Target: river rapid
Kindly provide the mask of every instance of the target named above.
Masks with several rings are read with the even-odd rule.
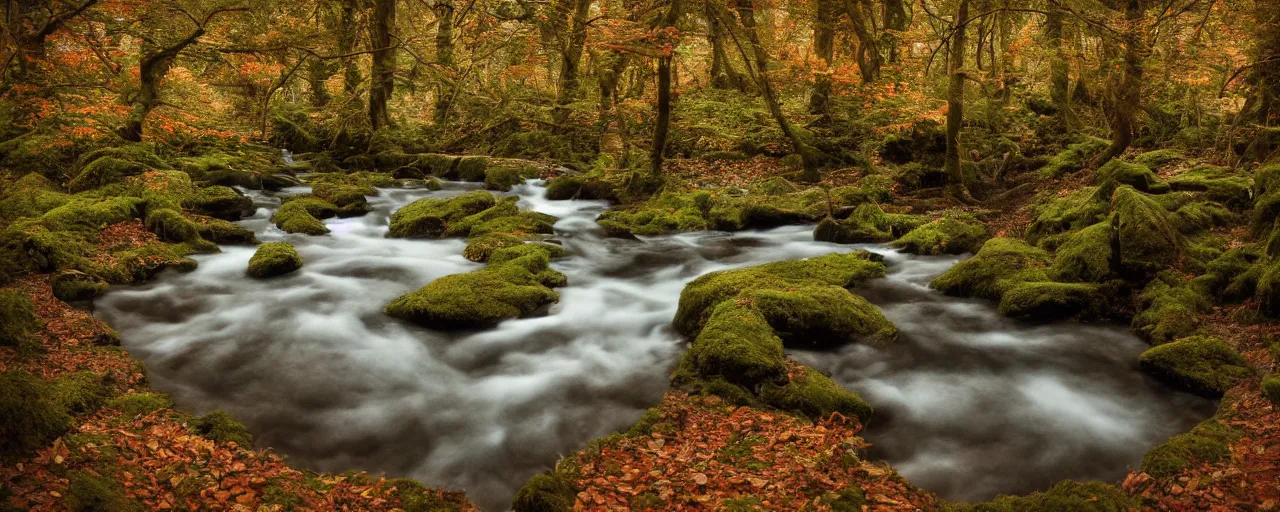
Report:
[[[196,256],[200,268],[187,274],[167,272],[148,285],[113,289],[94,303],[95,312],[121,333],[126,349],[147,363],[154,388],[172,395],[178,407],[200,413],[223,408],[247,424],[260,447],[272,447],[301,467],[323,471],[365,470],[418,478],[429,486],[464,489],[483,511],[505,511],[520,484],[594,438],[625,429],[661,398],[684,343],[670,326],[683,284],[705,272],[866,248],[885,255],[890,275],[855,290],[881,307],[903,332],[900,342],[884,351],[853,344],[835,352],[794,352],[793,357],[826,372],[878,408],[866,434],[875,457],[884,458],[914,483],[947,498],[971,500],[1044,488],[1060,478],[1115,480],[1138,464],[1147,449],[1212,414],[1214,403],[1163,387],[1137,372],[1136,357],[1146,345],[1119,326],[1062,323],[1031,327],[1000,317],[991,303],[945,297],[927,288],[928,281],[961,258],[914,257],[876,246],[844,246],[812,241],[811,225],[735,233],[703,232],[630,240],[604,238],[592,220],[608,206],[599,201],[547,201],[541,183],[534,180],[513,190],[523,207],[560,217],[555,238],[570,254],[552,265],[569,277],[559,302],[541,316],[504,322],[494,329],[477,332],[437,332],[383,316],[382,305],[441,276],[481,268],[461,257],[464,241],[385,239],[390,212],[417,199],[460,194],[476,185],[447,182],[444,190],[386,189],[368,200],[375,211],[363,217],[326,220],[330,236],[285,235],[268,221],[280,199],[274,194],[249,190],[258,212],[240,223],[264,241],[292,241],[305,260],[302,270],[281,278],[257,281],[244,275],[253,247],[226,246],[220,254]],[[307,192],[302,186],[279,195]]]

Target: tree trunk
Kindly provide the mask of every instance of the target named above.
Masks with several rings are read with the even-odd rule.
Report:
[[[435,39],[437,64],[448,73],[452,74],[456,66],[453,55],[453,18],[455,9],[453,0],[437,0],[433,8],[437,19],[437,29]],[[454,95],[454,87],[450,85],[455,77],[450,76],[448,80],[441,80],[436,89],[436,101],[434,107],[434,119],[436,123],[441,125],[446,123],[451,101]]]
[[[966,26],[969,21],[969,0],[960,0],[954,22],[954,30],[950,43],[950,52],[948,62],[948,69],[950,78],[947,93],[947,101],[948,105],[946,135],[946,148],[944,166],[948,181],[947,192],[949,196],[959,199],[968,197],[961,160],[961,152],[959,136],[964,117],[965,73],[963,68],[966,44]]]
[[[887,51],[888,61],[894,65],[900,62],[899,38],[898,33],[905,32],[908,22],[905,6],[903,0],[883,0],[882,5],[884,31],[881,38],[881,45]]]
[[[873,82],[879,78],[882,64],[882,58],[880,51],[879,41],[876,36],[872,24],[865,14],[862,7],[866,7],[866,12],[871,12],[869,0],[845,0],[845,10],[849,17],[854,31],[858,38],[860,46],[859,61],[861,74],[864,82]]]
[[[814,83],[809,105],[809,113],[819,115],[827,115],[829,110],[829,97],[832,86],[831,80],[834,54],[834,26],[837,15],[833,0],[817,0],[817,10],[813,28],[814,36],[814,52],[821,68],[814,71]]]
[[[328,78],[333,74],[333,67],[327,62],[321,59],[313,59],[308,65],[308,71],[307,80],[311,95],[311,102],[314,107],[319,108],[325,107],[331,99],[326,85]]]
[[[661,176],[664,153],[670,126],[672,60],[675,48],[664,49],[658,60],[657,73],[657,99],[655,128],[650,153],[650,175],[655,178]],[[660,30],[674,27],[679,17],[680,0],[671,0],[667,11],[660,21]]]
[[[1058,117],[1063,120],[1071,120],[1069,90],[1070,84],[1068,63],[1063,55],[1063,26],[1064,12],[1051,6],[1046,17],[1044,32],[1047,49],[1049,53],[1051,73],[1050,99],[1057,111]]]
[[[139,89],[137,94],[132,100],[132,110],[116,133],[123,139],[140,143],[143,133],[143,126],[148,115],[159,103],[159,84],[170,69],[173,61],[185,48],[194,43],[206,32],[203,26],[197,26],[196,30],[183,39],[170,46],[149,54],[145,54],[139,64]]]
[[[586,37],[586,28],[591,0],[570,0],[562,0],[557,3],[556,14],[563,27],[565,17],[572,16],[567,31],[561,33],[568,36],[561,48],[561,65],[556,104],[552,118],[560,131],[567,131],[567,124],[570,113],[568,106],[576,99],[580,85],[579,70],[581,57],[584,49]]]
[[[354,52],[356,40],[356,3],[360,0],[344,0],[341,6],[341,10],[337,37],[338,53],[344,55]],[[343,61],[344,93],[349,95],[357,93],[362,79],[355,57],[345,57]]]
[[[391,31],[395,25],[395,16],[396,0],[375,0],[373,14],[370,25],[370,43],[372,47],[372,65],[368,112],[370,117],[371,125],[374,130],[391,125],[387,104],[394,90],[394,79],[396,50],[392,48]]]
[[[804,163],[803,179],[814,183],[821,179],[818,169],[820,156],[815,150],[804,144],[781,110],[781,106],[768,75],[769,57],[759,38],[754,17],[754,0],[739,0],[738,5],[738,14],[745,33],[752,47],[756,63],[757,71],[755,75],[758,86],[770,113],[786,136],[791,141],[796,152],[802,156]]]
[[[1146,54],[1145,43],[1141,28],[1144,13],[1141,0],[1121,0],[1125,10],[1125,26],[1122,37],[1123,45],[1123,55],[1120,70],[1112,73],[1111,109],[1112,135],[1110,146],[1095,160],[1094,165],[1099,166],[1120,155],[1129,147],[1133,140],[1135,125],[1134,121],[1135,115],[1141,108],[1141,88],[1143,77],[1143,60]]]
[[[718,4],[713,1],[708,1],[703,3],[705,8],[705,19],[708,27],[707,38],[712,50],[712,60],[710,70],[712,88],[721,89],[735,89],[746,92],[745,81],[742,75],[735,70],[729,58],[725,47],[726,29],[720,17]]]

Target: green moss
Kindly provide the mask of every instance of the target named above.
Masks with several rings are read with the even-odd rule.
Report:
[[[454,170],[458,179],[469,182],[481,182],[485,181],[488,164],[488,157],[480,156],[465,156],[460,158]]]
[[[72,470],[67,473],[69,483],[66,494],[63,498],[63,504],[69,512],[99,512],[104,511],[139,512],[147,509],[140,503],[125,497],[123,484],[111,478],[85,470]]]
[[[553,216],[533,211],[522,211],[515,214],[485,220],[474,225],[468,232],[468,236],[482,236],[492,234],[502,234],[526,237],[534,235],[554,233],[553,226],[557,219]]]
[[[1179,174],[1172,177],[1168,180],[1171,190],[1194,193],[1202,199],[1221,203],[1232,209],[1242,209],[1250,206],[1253,196],[1251,188],[1251,180],[1247,177],[1238,175],[1223,167],[1203,166]]]
[[[42,328],[41,321],[35,312],[33,304],[27,294],[15,289],[0,289],[0,346],[18,346],[31,342],[31,337]]]
[[[1140,154],[1133,159],[1138,164],[1154,169],[1158,169],[1168,164],[1184,159],[1184,155],[1180,151],[1173,149],[1161,149]]]
[[[1068,148],[1054,156],[1049,161],[1040,171],[1045,177],[1057,178],[1080,171],[1090,159],[1109,146],[1109,142],[1100,138],[1089,137],[1079,143],[1069,145]]]
[[[761,393],[761,399],[766,403],[781,410],[796,412],[816,421],[828,419],[834,412],[848,417],[856,417],[863,423],[869,420],[873,412],[872,407],[857,395],[849,391],[843,389],[830,378],[811,368],[805,368],[802,375],[781,387],[765,381]]]
[[[126,177],[140,174],[148,168],[144,165],[123,159],[110,156],[103,156],[86,165],[72,180],[67,183],[68,189],[75,191],[82,191],[100,187],[112,183],[118,183]]]
[[[131,196],[102,199],[77,198],[66,204],[53,209],[40,217],[40,223],[52,231],[96,232],[109,225],[138,218],[141,212],[142,200]]]
[[[509,167],[497,167],[489,169],[484,179],[484,187],[489,190],[508,191],[515,186],[524,182],[524,178],[521,174],[520,169]]]
[[[1176,265],[1181,260],[1187,242],[1176,228],[1170,214],[1149,196],[1129,187],[1121,187],[1114,193],[1112,225],[1116,230],[1119,261],[1123,270],[1136,275],[1150,274]]]
[[[114,390],[114,386],[111,380],[95,373],[90,371],[81,371],[61,377],[50,384],[49,393],[50,399],[60,408],[70,414],[76,415],[92,412],[103,406]]]
[[[1086,187],[1060,198],[1056,196],[1033,207],[1035,218],[1027,229],[1027,238],[1029,242],[1040,245],[1042,240],[1057,234],[1080,229],[1096,224],[1105,218],[1110,206],[1110,201],[1115,189],[1114,184],[1109,183],[1099,187]]]
[[[68,302],[90,300],[99,296],[107,290],[109,284],[97,277],[77,270],[65,270],[54,274],[50,281],[54,296],[59,299]]]
[[[304,261],[293,246],[286,242],[269,242],[260,245],[251,258],[248,265],[247,275],[256,278],[268,278],[287,274],[300,269]]]
[[[974,256],[956,264],[931,282],[930,286],[948,295],[999,300],[1011,288],[1021,283],[1047,281],[1046,269],[1049,265],[1049,255],[1045,251],[1028,245],[1020,240],[1002,237],[988,240]]]
[[[200,239],[198,226],[179,212],[175,210],[165,208],[154,210],[147,214],[145,222],[146,228],[157,235],[161,240],[171,242],[187,242]]]
[[[782,340],[774,334],[767,320],[752,307],[739,305],[733,301],[725,301],[718,304],[711,313],[706,325],[696,337],[685,357],[700,378],[722,378],[729,382],[751,388],[762,382],[779,380],[786,376],[786,368]]]
[[[388,481],[396,488],[396,495],[400,502],[400,509],[406,512],[456,512],[462,509],[455,503],[449,503],[439,498],[429,489],[417,481],[405,477]]]
[[[956,506],[950,509],[953,512],[1126,512],[1139,510],[1134,499],[1117,487],[1097,481],[1082,483],[1069,480],[1065,480],[1056,484],[1048,490],[1021,496],[1001,495],[988,502]]]
[[[1113,276],[1116,263],[1113,251],[1114,231],[1110,223],[1102,222],[1071,234],[1058,248],[1054,255],[1053,272],[1058,279],[1073,282],[1103,282]]]
[[[617,201],[617,194],[614,185],[606,180],[594,177],[568,176],[563,176],[550,180],[547,185],[546,196],[548,200],[565,200],[572,199],[595,200],[604,200]]]
[[[447,199],[422,199],[409,204],[393,213],[390,220],[390,231],[388,236],[394,238],[438,238],[444,236],[449,232],[450,224],[493,207],[498,203],[496,199],[491,193],[478,191]]]
[[[1255,299],[1258,303],[1260,312],[1264,315],[1271,318],[1280,318],[1280,258],[1272,258],[1267,264],[1258,266],[1261,272],[1257,282]]]
[[[1235,384],[1252,373],[1243,357],[1219,338],[1192,336],[1148,349],[1139,357],[1139,365],[1145,371],[1173,385],[1191,392],[1211,397],[1220,397]]]
[[[632,233],[638,235],[654,236],[672,232],[702,231],[708,229],[707,212],[703,207],[710,206],[703,201],[695,199],[696,194],[666,192],[644,203],[611,208],[598,218],[597,222],[608,221],[620,226],[624,226]],[[734,226],[740,226],[742,222],[738,219]],[[740,210],[734,210],[735,215],[740,214]],[[716,227],[716,229],[730,229],[723,227]]]
[[[968,215],[951,215],[921,226],[892,242],[892,246],[911,254],[935,255],[948,254],[959,254],[977,252],[990,235],[985,225]]]
[[[751,186],[752,190],[762,194],[778,196],[797,192],[801,189],[793,183],[782,177],[774,177],[761,182],[756,183]]]
[[[1258,282],[1266,266],[1256,264],[1262,257],[1261,252],[1254,246],[1243,246],[1229,249],[1207,264],[1204,273],[1193,280],[1196,287],[1225,301],[1239,301],[1252,297],[1255,293]]]
[[[568,512],[573,510],[575,498],[577,493],[572,477],[561,472],[547,472],[534,476],[517,491],[512,504],[512,512]]]
[[[120,411],[125,418],[131,419],[141,415],[145,415],[161,409],[172,407],[173,403],[166,394],[154,393],[132,393],[117,397],[109,401],[106,406]]]
[[[272,222],[279,228],[289,233],[300,233],[310,235],[321,235],[329,233],[328,228],[319,219],[325,217],[331,217],[337,215],[337,207],[323,200],[312,198],[304,198],[284,202],[272,217]]]
[[[822,285],[802,287],[784,290],[763,290],[749,291],[736,300],[749,301],[762,315],[775,332],[788,347],[811,348],[833,348],[857,339],[872,345],[884,345],[897,339],[898,329],[871,303],[839,286]]]
[[[1266,377],[1261,381],[1260,388],[1263,395],[1274,404],[1280,405],[1280,374],[1273,374]]]
[[[318,183],[313,186],[312,191],[313,196],[328,202],[337,207],[336,215],[340,217],[350,217],[362,215],[368,212],[369,208],[366,196],[375,196],[379,193],[372,185],[364,184]]]
[[[999,305],[999,312],[1010,317],[1042,321],[1055,320],[1080,315],[1089,316],[1091,311],[1101,303],[1103,298],[1099,293],[1098,285],[1082,283],[1029,282],[1015,285],[1004,294]]]
[[[500,249],[525,244],[525,237],[497,233],[493,233],[470,238],[463,252],[463,256],[470,261],[481,262],[487,262],[493,252]]]
[[[544,284],[553,274],[548,272],[549,255],[545,249],[520,246],[497,250],[490,256],[489,267],[468,273],[450,275],[435,280],[418,290],[398,297],[384,307],[385,314],[435,328],[445,329],[490,327],[503,320],[529,315],[540,307],[558,301],[558,295]]]
[[[1234,437],[1228,428],[1215,419],[1210,419],[1201,423],[1189,432],[1175,436],[1167,441],[1153,448],[1144,456],[1140,470],[1156,478],[1164,479],[1176,476],[1195,462],[1215,463],[1224,460],[1230,456],[1230,444]]]
[[[865,491],[854,483],[840,490],[834,497],[829,500],[828,504],[833,512],[862,512],[863,506],[868,504],[865,495]]]
[[[253,439],[244,425],[235,420],[225,411],[215,410],[193,420],[192,425],[197,433],[207,438],[220,443],[234,442],[241,447],[253,449]]]
[[[1113,181],[1120,185],[1127,185],[1145,193],[1167,193],[1171,187],[1157,176],[1146,165],[1128,163],[1117,159],[1113,159],[1098,169],[1094,177],[1094,183],[1102,183],[1108,181]]]
[[[1157,345],[1193,334],[1199,325],[1200,314],[1208,311],[1211,301],[1190,282],[1175,273],[1167,272],[1160,274],[1145,287],[1138,297],[1138,314],[1134,316],[1131,326],[1135,332],[1153,344]]]
[[[201,219],[196,225],[200,238],[219,244],[253,244],[257,242],[255,233],[234,223],[227,221],[210,217]]]
[[[250,198],[229,187],[223,186],[212,186],[199,189],[184,201],[182,206],[198,213],[225,220],[240,220],[245,212],[252,210],[254,204]]]
[[[828,285],[848,288],[867,280],[883,276],[885,268],[882,263],[872,260],[871,254],[864,251],[844,254],[832,254],[810,259],[777,262],[749,268],[720,271],[707,274],[692,281],[682,291],[674,323],[677,330],[687,336],[696,336],[716,305],[723,301],[731,299],[746,291],[763,290],[782,290],[807,285]]]
[[[867,243],[881,243],[890,241],[904,233],[893,233],[889,217],[879,206],[873,203],[865,203],[858,206],[846,219],[838,220],[829,217],[822,220],[814,231],[814,240],[821,241],[846,244]]]
[[[0,371],[0,440],[0,461],[9,462],[14,461],[51,442],[69,429],[71,425],[71,418],[66,409],[58,400],[50,384],[29,373],[20,371]]]
[[[48,211],[63,205],[72,200],[70,196],[57,190],[54,184],[39,174],[32,173],[24,176],[13,183],[6,196],[0,199],[0,219],[14,219],[22,217],[38,217]]]

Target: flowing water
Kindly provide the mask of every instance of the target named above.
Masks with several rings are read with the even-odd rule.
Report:
[[[385,317],[382,305],[439,277],[481,267],[461,257],[464,241],[385,239],[390,212],[418,198],[457,195],[475,186],[449,182],[444,190],[388,189],[369,200],[375,211],[361,218],[327,220],[330,236],[285,235],[267,221],[280,200],[271,193],[252,192],[258,213],[242,222],[264,241],[289,240],[306,260],[302,270],[281,278],[254,281],[244,275],[253,247],[227,247],[219,254],[197,256],[200,268],[188,274],[166,273],[149,285],[113,290],[95,303],[96,313],[120,331],[127,349],[147,363],[154,387],[171,394],[180,407],[199,412],[224,408],[247,424],[261,446],[271,446],[300,466],[323,471],[358,469],[419,478],[430,485],[463,489],[485,511],[505,510],[518,485],[592,439],[627,427],[664,394],[667,375],[685,347],[670,325],[683,284],[705,272],[856,249],[811,241],[811,226],[738,233],[695,233],[633,240],[603,239],[592,221],[607,205],[596,201],[547,201],[537,181],[515,188],[523,207],[559,216],[556,238],[571,255],[552,264],[570,279],[558,303],[542,316],[509,321],[484,332],[437,332]],[[1144,344],[1119,327],[1060,324],[1030,328],[999,317],[988,303],[942,297],[926,288],[928,280],[959,259],[907,257],[882,248],[867,247],[886,255],[891,275],[859,289],[904,331],[901,342],[882,352],[855,345],[833,353],[794,353],[798,359],[824,370],[879,408],[867,435],[875,451],[917,484],[951,498],[972,499],[1039,488],[1061,477],[1116,479],[1139,462],[1146,449],[1211,414],[1213,403],[1163,388],[1139,375],[1134,363]]]

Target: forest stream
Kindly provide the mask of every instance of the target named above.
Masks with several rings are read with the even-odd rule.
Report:
[[[514,188],[521,206],[560,217],[555,238],[570,255],[553,263],[569,280],[551,310],[480,332],[438,332],[386,317],[380,309],[390,300],[442,276],[480,268],[461,256],[464,240],[385,239],[389,214],[416,199],[460,194],[479,185],[447,182],[443,190],[387,189],[368,200],[374,212],[364,217],[327,220],[330,236],[287,235],[268,222],[282,195],[306,192],[302,186],[273,193],[251,191],[257,214],[240,222],[263,241],[290,240],[307,263],[300,271],[279,279],[255,280],[244,275],[253,246],[225,246],[220,254],[196,256],[200,268],[187,274],[168,272],[148,285],[113,289],[94,303],[95,313],[120,331],[126,348],[147,364],[154,387],[171,395],[179,407],[200,412],[224,408],[248,425],[262,447],[273,447],[301,467],[323,471],[370,470],[464,490],[482,510],[507,510],[519,485],[592,439],[626,428],[661,399],[684,343],[670,325],[684,283],[710,271],[868,248],[885,256],[889,275],[854,290],[877,305],[903,332],[897,345],[881,350],[854,344],[834,352],[792,352],[793,357],[827,373],[877,407],[866,433],[872,457],[885,459],[913,483],[949,499],[974,500],[1041,489],[1062,478],[1116,480],[1138,465],[1148,448],[1212,415],[1214,402],[1168,388],[1137,372],[1136,359],[1147,345],[1122,326],[1070,323],[1028,326],[999,315],[992,303],[948,297],[928,288],[928,281],[962,258],[910,256],[882,247],[814,243],[811,225],[734,233],[702,232],[628,240],[603,237],[593,219],[608,206],[604,201],[548,201],[538,180]]]

